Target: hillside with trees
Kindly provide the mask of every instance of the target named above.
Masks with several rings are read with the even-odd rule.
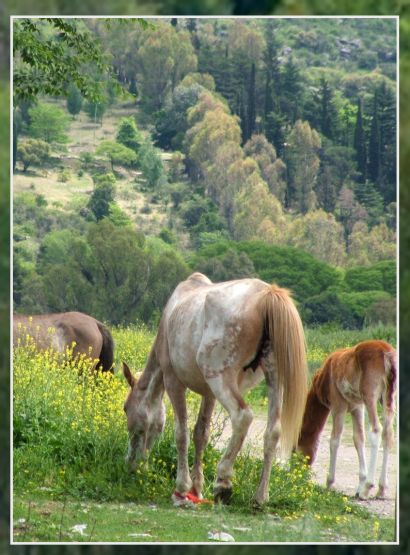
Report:
[[[15,75],[21,87],[15,90],[14,131],[15,176],[14,181],[14,300],[16,310],[26,313],[80,309],[115,325],[140,319],[154,324],[174,286],[193,270],[204,271],[213,281],[253,276],[291,288],[307,325],[332,324],[353,329],[370,323],[395,322],[396,192],[396,21],[389,19],[174,19],[151,20],[148,26],[132,20],[82,20],[75,28],[99,48],[94,61],[83,59],[74,78],[61,79],[64,86],[40,91],[24,88],[27,66],[24,40],[16,50]],[[63,31],[46,20],[34,23],[36,35],[41,44],[57,49]],[[23,31],[24,21],[16,22],[16,37]],[[88,86],[84,73],[95,87]]]

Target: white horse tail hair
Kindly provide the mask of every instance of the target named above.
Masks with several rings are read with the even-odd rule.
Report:
[[[279,388],[283,390],[283,400],[281,420],[281,450],[284,455],[288,455],[297,444],[301,428],[308,390],[307,374],[306,346],[303,327],[300,316],[288,291],[273,284],[265,290],[261,298],[261,308],[265,321],[265,325],[268,332],[276,364]]]

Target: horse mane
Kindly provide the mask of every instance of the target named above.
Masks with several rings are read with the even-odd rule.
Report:
[[[263,291],[260,299],[261,307],[276,363],[279,388],[283,390],[283,400],[281,424],[282,429],[281,446],[284,453],[290,452],[297,443],[300,431],[307,392],[307,368],[305,340],[303,326],[298,312],[288,290],[279,287],[273,284]]]

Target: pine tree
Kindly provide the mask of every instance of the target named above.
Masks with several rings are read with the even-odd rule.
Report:
[[[366,181],[367,173],[367,157],[366,146],[365,133],[363,124],[362,105],[362,100],[359,98],[358,100],[356,124],[354,138],[354,147],[356,151],[357,168],[360,175],[359,182],[363,183]]]

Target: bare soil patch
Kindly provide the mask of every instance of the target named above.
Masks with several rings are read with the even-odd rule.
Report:
[[[338,454],[335,483],[335,489],[350,497],[354,497],[358,483],[358,460],[356,450],[353,443],[351,423],[347,419]],[[377,484],[372,497],[367,500],[355,500],[356,503],[383,518],[394,518],[396,510],[397,470],[397,451],[395,445],[389,458],[388,471],[389,486],[386,499],[376,499]],[[313,480],[325,487],[329,461],[329,442],[331,430],[331,419],[329,419],[322,434],[318,454],[313,466]],[[266,415],[259,414],[254,417],[243,448],[251,448],[256,455],[263,456],[263,436],[266,425]],[[231,435],[231,427],[229,419],[225,420],[222,434],[218,442],[218,447],[223,447]],[[376,485],[380,474],[382,463],[382,450],[380,448],[376,473]],[[369,461],[369,449],[366,448],[367,461]]]

